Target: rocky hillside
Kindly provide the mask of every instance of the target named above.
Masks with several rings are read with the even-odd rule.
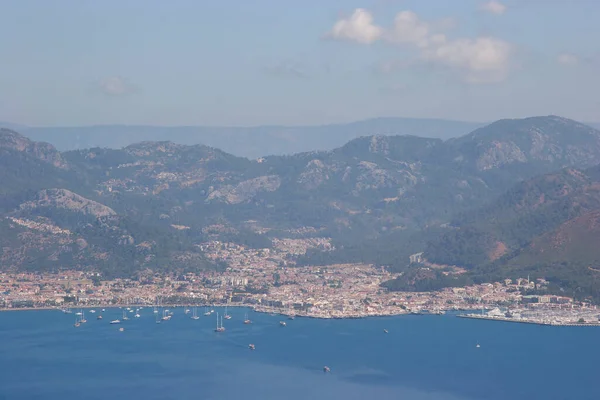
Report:
[[[26,156],[45,162],[55,167],[64,169],[67,167],[65,162],[61,155],[53,146],[48,143],[42,142],[35,142],[13,131],[6,129],[0,129],[0,149],[3,150],[13,151],[21,153]]]
[[[331,236],[341,249],[391,242],[389,256],[401,264],[405,254],[420,251],[430,233],[441,231],[446,234],[437,249],[432,241],[427,250],[430,257],[446,261],[464,261],[440,250],[450,248],[465,234],[454,216],[463,215],[470,228],[477,241],[462,239],[464,245],[485,248],[478,256],[488,260],[499,259],[528,241],[530,237],[504,234],[513,227],[483,220],[523,193],[522,204],[535,204],[543,192],[541,214],[547,213],[561,193],[547,176],[536,184],[527,181],[521,185],[539,185],[539,193],[525,188],[498,198],[482,217],[468,212],[489,203],[522,180],[568,167],[563,173],[565,185],[591,177],[576,170],[600,163],[600,132],[570,120],[552,116],[499,121],[458,139],[447,141],[410,136],[371,136],[358,138],[337,149],[249,160],[203,145],[188,146],[169,142],[142,142],[117,150],[96,148],[59,153],[50,145],[33,142],[12,131],[2,130],[0,188],[5,195],[0,202],[3,235],[3,268],[86,265],[91,268],[100,263],[117,275],[123,263],[129,273],[139,268],[165,266],[187,268],[194,265],[208,267],[197,245],[210,238],[221,238],[268,247],[270,238],[303,235]],[[508,206],[507,215],[516,221],[527,220]],[[481,227],[487,223],[495,226],[490,232]],[[69,231],[53,237],[48,232]],[[509,217],[499,216],[496,221],[504,221]]]

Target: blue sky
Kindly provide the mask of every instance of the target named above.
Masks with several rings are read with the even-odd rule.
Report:
[[[0,29],[0,120],[35,126],[66,126],[104,124],[211,125],[314,124],[350,121],[379,116],[418,117],[486,121],[502,118],[555,114],[584,121],[600,121],[600,23],[600,0],[507,0],[491,1],[463,0],[307,0],[300,2],[280,0],[135,0],[21,0],[3,2]]]

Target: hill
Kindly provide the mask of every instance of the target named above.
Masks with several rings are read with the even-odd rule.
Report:
[[[544,278],[559,284],[561,289],[579,290],[587,295],[600,296],[600,286],[590,288],[590,283],[596,281],[595,266],[600,260],[600,253],[593,240],[599,235],[597,222],[600,211],[600,167],[596,166],[585,170],[568,168],[557,172],[536,177],[518,184],[497,199],[476,210],[463,213],[453,220],[450,230],[427,243],[424,254],[428,261],[440,264],[459,265],[470,269],[474,280],[494,280],[529,275],[534,278]]]
[[[577,179],[592,179],[578,170],[600,163],[600,131],[557,116],[499,121],[459,138],[446,141],[407,135],[359,137],[336,149],[267,157],[251,160],[206,145],[186,145],[165,141],[135,143],[120,149],[96,148],[59,152],[51,145],[32,141],[12,131],[3,130],[0,146],[6,166],[0,174],[0,187],[4,192],[0,209],[5,237],[2,268],[53,268],[79,266],[100,268],[113,275],[134,273],[141,268],[218,268],[203,258],[199,244],[216,238],[257,247],[269,247],[273,238],[324,236],[332,238],[336,250],[324,252],[315,249],[297,259],[298,263],[366,261],[404,269],[409,255],[424,250],[430,259],[465,264],[464,253],[472,257],[472,266],[482,264],[477,257],[499,258],[529,241],[530,235],[509,235],[513,225],[495,224],[473,210],[491,203],[494,210],[503,208],[513,221],[527,221],[510,202],[522,195],[524,204],[534,204],[542,191],[548,204],[540,208],[540,222],[548,212],[561,212],[560,189],[552,193],[553,180],[545,177],[535,184],[528,181],[502,197],[497,197],[524,179],[568,167],[560,175],[565,184],[578,186]],[[555,226],[541,221],[533,233],[540,234]],[[46,234],[61,229],[69,232],[66,236]],[[501,214],[496,220],[509,218]]]

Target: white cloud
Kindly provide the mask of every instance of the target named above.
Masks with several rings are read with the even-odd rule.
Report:
[[[340,39],[352,40],[362,43],[371,43],[382,38],[392,44],[402,45],[417,51],[417,59],[436,65],[450,68],[460,73],[467,82],[474,83],[496,82],[504,79],[509,72],[513,46],[509,43],[500,39],[491,37],[463,38],[450,39],[442,32],[445,26],[421,20],[418,15],[411,11],[402,11],[396,15],[392,28],[385,30],[374,25],[372,15],[364,9],[356,9],[350,19],[337,21],[329,36]],[[494,9],[498,12],[502,6],[502,12],[506,9],[502,4],[492,1]],[[394,66],[388,65],[382,67],[381,72],[390,72]]]
[[[569,53],[562,53],[558,55],[557,60],[558,63],[564,65],[570,66],[577,65],[579,62],[579,57],[573,54]]]
[[[121,96],[130,94],[136,91],[136,87],[123,78],[118,76],[114,76],[105,78],[100,81],[97,86],[101,92],[107,95],[116,96]]]
[[[421,21],[415,13],[411,11],[402,11],[395,16],[393,27],[390,32],[386,35],[387,39],[394,43],[415,45],[419,47],[427,47],[430,36],[430,29],[427,23]]]
[[[512,46],[508,43],[502,40],[491,37],[481,37],[474,39],[458,39],[451,41],[436,43],[433,44],[423,51],[422,57],[429,61],[433,61],[446,66],[459,69],[465,71],[467,81],[475,83],[493,82],[503,80],[508,72],[510,65],[510,56],[512,52]]]
[[[498,15],[502,15],[506,11],[507,7],[503,4],[497,1],[493,0],[490,1],[481,5],[481,9],[487,12]]]
[[[373,24],[373,17],[371,13],[365,9],[357,8],[349,18],[343,19],[336,22],[331,30],[326,36],[337,39],[353,41],[364,44],[369,44],[374,42],[382,36],[383,32],[382,28]]]

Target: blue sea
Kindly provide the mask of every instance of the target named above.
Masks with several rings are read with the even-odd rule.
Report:
[[[346,320],[288,319],[239,308],[229,310],[233,319],[223,321],[227,332],[215,333],[216,316],[205,317],[199,308],[200,320],[193,320],[177,307],[172,320],[157,325],[151,308],[141,310],[141,317],[110,326],[109,321],[121,317],[120,309],[107,309],[101,322],[95,319],[98,314],[85,313],[89,322],[78,328],[72,327],[76,316],[58,311],[13,311],[0,313],[0,399],[42,399],[47,400],[86,399],[245,399],[355,399],[466,400],[477,399],[504,400],[533,399],[600,400],[599,368],[600,356],[600,328],[551,327],[462,319],[451,316],[402,316]],[[247,311],[254,324],[245,326],[242,322]],[[286,319],[287,327],[278,326],[281,319]],[[325,365],[331,368],[330,374],[322,372]],[[255,352],[248,349],[250,342],[256,345]]]

